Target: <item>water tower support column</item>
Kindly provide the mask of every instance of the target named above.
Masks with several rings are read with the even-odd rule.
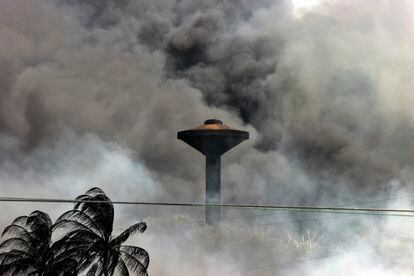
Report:
[[[221,159],[220,155],[207,155],[206,158],[206,204],[221,204],[221,194],[220,196],[221,188]],[[219,224],[221,219],[221,207],[207,207],[205,210],[206,222],[208,225],[212,225]]]

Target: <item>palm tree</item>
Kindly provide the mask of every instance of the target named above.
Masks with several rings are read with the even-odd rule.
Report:
[[[3,231],[2,236],[9,236],[9,238],[4,240],[0,245],[0,275],[36,275],[40,276],[53,275],[75,275],[77,264],[75,259],[71,258],[70,254],[60,250],[53,246],[51,241],[52,229],[52,222],[48,214],[37,210],[26,216],[21,216],[17,218],[7,227]]]
[[[142,248],[133,246],[122,245],[130,236],[138,232],[145,232],[147,225],[143,222],[139,222],[131,226],[124,231],[117,237],[112,236],[114,214],[114,210],[112,202],[100,188],[92,188],[83,195],[76,198],[82,202],[76,203],[73,209],[60,216],[53,227],[55,229],[63,229],[67,232],[60,241],[62,246],[62,250],[73,252],[77,252],[78,268],[78,272],[84,271],[89,268],[89,275],[104,275],[106,276],[113,275],[116,270],[117,275],[129,275],[130,271],[134,275],[148,275],[147,270],[149,263],[149,256],[146,250]]]

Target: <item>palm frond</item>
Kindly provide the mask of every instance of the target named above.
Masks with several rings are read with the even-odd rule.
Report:
[[[92,196],[97,195],[106,195],[104,191],[100,188],[98,187],[95,187],[91,188],[84,194]]]
[[[13,224],[20,225],[24,227],[27,226],[27,222],[28,216],[20,216],[16,218],[15,218],[12,223]]]
[[[135,274],[132,275],[143,275],[147,272],[147,268],[133,256],[123,251],[121,251],[121,254],[122,258],[131,272]]]
[[[97,187],[96,187],[89,189],[86,193],[77,197],[76,200],[81,201],[85,200],[89,201],[92,200],[97,197],[103,196],[109,200],[107,201],[110,201],[108,197],[106,195],[103,190]],[[74,209],[79,209],[81,205],[85,203],[86,202],[78,202],[74,204]],[[106,201],[108,200],[103,200]]]
[[[54,224],[53,229],[56,230],[61,228],[67,231],[71,232],[75,230],[76,231],[85,231],[89,232],[97,237],[100,237],[99,233],[97,233],[92,229],[86,225],[78,221],[74,220],[68,220],[64,219],[59,221]]]
[[[67,239],[65,243],[67,245],[72,246],[73,244],[81,241],[91,243],[89,244],[98,243],[102,243],[103,239],[99,236],[92,232],[85,230],[74,230],[72,231],[67,233],[64,238]]]
[[[2,237],[7,234],[14,235],[18,236],[30,242],[32,238],[30,233],[23,227],[19,225],[13,224],[11,224],[5,228],[1,235]]]
[[[86,276],[93,276],[95,275],[98,268],[98,264],[94,263],[96,264],[93,264],[87,273]]]
[[[36,268],[33,264],[33,260],[30,258],[23,258],[14,261],[10,263],[3,265],[0,266],[0,275],[24,275],[28,274],[32,271],[36,270]]]
[[[111,201],[101,189],[97,188],[92,188],[85,194],[78,197],[77,200],[83,200],[92,201],[92,202],[79,202],[74,205],[74,210],[79,210],[85,213],[92,218],[92,219],[98,227],[103,233],[103,236],[107,239],[109,238],[112,231],[113,222],[114,216],[114,210],[113,205]],[[94,201],[105,202],[103,203],[93,203]]]
[[[86,240],[82,239],[83,240],[69,237],[71,236],[64,236],[59,240],[52,244],[52,245],[50,249],[53,253],[56,259],[57,258],[62,254],[65,255],[73,250],[84,247],[88,248],[91,244],[91,241],[87,239]]]
[[[69,237],[64,237],[60,240],[56,242],[57,244],[52,245],[52,249],[54,253],[55,262],[62,260],[66,258],[72,258],[78,260],[78,268],[86,269],[89,265],[95,258],[96,252],[102,252],[102,247],[100,241],[95,239],[95,235],[85,231],[74,231]],[[85,262],[88,265],[84,266]]]
[[[53,264],[70,259],[75,259],[79,262],[81,261],[81,257],[87,252],[90,246],[89,244],[85,244],[81,245],[78,245],[66,250],[59,251],[54,253]]]
[[[99,234],[103,236],[103,234],[101,230],[91,217],[88,214],[83,212],[79,210],[73,209],[75,210],[70,210],[61,215],[56,221],[56,222],[52,229],[56,229],[56,224],[63,220],[75,220],[92,229],[98,233],[96,234]]]
[[[29,218],[34,218],[39,221],[44,225],[48,227],[49,229],[52,225],[52,221],[49,215],[46,213],[39,210],[35,210],[30,214]]]
[[[49,266],[49,272],[53,275],[59,275],[62,273],[68,273],[74,275],[76,275],[76,270],[78,263],[78,261],[74,258],[65,258],[62,260],[58,261],[54,260],[53,264]]]
[[[99,264],[97,268],[97,275],[101,276],[105,273],[103,273],[105,268],[103,262],[102,263],[102,258],[99,258],[99,262],[98,262]]]
[[[114,210],[113,205],[110,201],[107,203],[101,203],[97,204],[91,203],[85,203],[80,210],[90,215],[95,223],[103,233],[106,238],[108,238],[112,232],[113,223],[114,215]],[[101,201],[107,199],[102,197],[96,197],[93,201]]]
[[[47,235],[50,231],[52,224],[52,222],[48,214],[45,213],[38,210],[37,210],[33,212],[32,212],[26,221],[26,225],[30,227],[33,231],[34,232],[39,235]]]
[[[26,254],[23,254],[15,252],[5,252],[0,254],[0,266],[7,265],[12,263],[18,260],[27,258],[28,259],[30,258],[31,260],[31,256],[27,256]]]
[[[33,256],[25,251],[13,249],[14,250],[7,251],[9,252],[4,252],[0,253],[0,265],[2,262],[3,256],[11,255],[18,256],[26,258],[32,258]]]
[[[89,268],[92,263],[96,262],[99,258],[98,254],[96,253],[89,254],[87,253],[85,254],[80,256],[80,260],[82,260],[78,263],[77,272],[79,273],[84,271],[88,268]],[[98,263],[94,263],[96,264],[92,265],[96,267],[96,268],[95,272],[98,268]]]
[[[116,267],[116,269],[117,275],[122,276],[129,276],[129,271],[127,266],[124,261],[120,258]]]
[[[108,260],[106,265],[106,269],[108,273],[108,275],[113,275],[114,271],[118,264],[121,256],[120,255],[118,251],[114,250],[110,250],[108,256],[109,256],[109,260]]]
[[[140,247],[134,246],[124,245],[120,247],[120,250],[129,254],[133,256],[143,264],[147,268],[150,260],[148,252],[144,249]]]
[[[28,218],[26,222],[27,226],[29,226],[32,239],[30,241],[33,247],[39,250],[39,254],[43,255],[43,254],[49,247],[51,240],[52,228],[52,222],[48,214],[38,210],[32,212]]]
[[[139,247],[131,246],[121,246],[120,249],[121,255],[122,253],[122,257],[126,262],[127,266],[131,269],[131,271],[142,273],[146,272],[147,269],[150,261],[148,253],[145,249]]]
[[[18,237],[13,237],[15,238],[11,238],[4,241],[0,244],[0,250],[3,249],[7,249],[5,248],[11,247],[15,249],[20,249],[27,252],[33,252],[35,251],[30,242]]]
[[[120,245],[124,242],[132,235],[138,232],[143,233],[147,228],[147,226],[145,222],[140,222],[131,226],[122,232],[121,234],[111,241],[111,247],[115,246],[115,247]]]

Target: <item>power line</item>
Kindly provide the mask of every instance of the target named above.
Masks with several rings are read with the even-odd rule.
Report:
[[[413,198],[414,196],[414,195],[407,195],[409,196],[404,196],[391,198],[381,199],[368,201],[362,202],[356,202],[345,205],[337,206],[334,207],[349,207],[355,205],[363,205],[371,203],[385,202],[388,201],[402,199]],[[235,217],[229,217],[222,219],[223,221],[234,220],[249,218],[264,217],[269,216],[273,217],[274,216],[279,216],[273,212],[271,213],[260,214],[243,216]],[[295,222],[299,222],[302,220],[295,220]],[[275,223],[278,224],[280,223]]]
[[[317,206],[303,206],[281,205],[265,205],[243,204],[216,204],[194,203],[155,202],[131,201],[111,201],[112,204],[125,205],[157,206],[182,207],[200,207],[223,208],[248,209],[267,210],[289,211],[304,212],[319,212],[349,214],[374,215],[372,214],[395,216],[414,216],[414,209],[397,209],[375,208],[363,208],[341,207]],[[66,199],[46,198],[33,198],[11,197],[0,197],[0,202],[21,202],[44,203],[84,203],[103,204],[107,204],[109,201],[89,200]]]

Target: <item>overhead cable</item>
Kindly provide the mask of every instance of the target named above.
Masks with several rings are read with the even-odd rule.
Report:
[[[194,203],[161,202],[130,201],[111,201],[112,204],[127,205],[156,206],[183,207],[201,207],[224,208],[247,209],[270,210],[286,211],[305,212],[319,212],[351,214],[371,214],[403,216],[414,216],[414,209],[391,209],[381,208],[341,207],[319,206],[304,206],[282,205],[267,205],[245,204],[216,204]],[[43,203],[84,203],[103,204],[107,204],[109,201],[89,200],[66,199],[50,198],[35,198],[13,197],[0,197],[0,202],[20,202]]]

